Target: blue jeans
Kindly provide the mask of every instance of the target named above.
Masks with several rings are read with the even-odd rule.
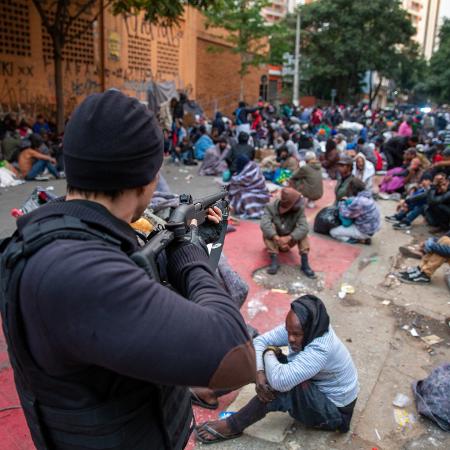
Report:
[[[33,180],[46,169],[56,178],[60,178],[57,170],[55,166],[52,165],[49,161],[45,160],[37,160],[33,165],[31,169],[25,177],[26,180]]]
[[[425,209],[425,205],[419,205],[411,208],[409,211],[405,212],[400,212],[395,215],[396,219],[401,222],[406,224],[409,225],[418,217],[423,214],[424,214]]]

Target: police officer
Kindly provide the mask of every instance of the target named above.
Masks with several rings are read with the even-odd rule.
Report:
[[[33,440],[38,449],[182,449],[188,440],[192,425],[191,400],[187,386],[233,389],[253,381],[255,376],[254,352],[242,317],[209,268],[205,251],[189,240],[167,252],[170,281],[179,294],[153,281],[129,258],[138,248],[136,237],[129,223],[139,218],[148,204],[155,189],[163,159],[163,137],[154,115],[137,101],[115,90],[103,93],[91,95],[76,109],[67,125],[64,140],[64,157],[68,188],[66,198],[51,203],[19,219],[16,233],[1,247],[1,306],[4,330],[18,393]],[[220,218],[218,211],[210,211],[210,219],[217,223]]]

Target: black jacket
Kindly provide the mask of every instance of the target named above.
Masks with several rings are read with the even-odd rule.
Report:
[[[106,245],[101,241],[57,240],[45,246],[27,260],[20,284],[20,306],[29,352],[43,373],[62,386],[69,384],[71,389],[40,388],[41,404],[65,410],[78,411],[125,397],[131,392],[139,392],[147,384],[149,388],[160,385],[177,386],[208,386],[212,388],[236,388],[254,380],[255,372],[254,352],[242,317],[209,268],[205,254],[195,246],[190,245],[174,251],[168,266],[171,280],[183,295],[176,293],[150,279],[128,256],[139,248],[131,226],[113,216],[99,204],[87,201],[64,202],[65,214],[80,218],[118,240],[121,247]],[[18,220],[19,230],[32,223],[36,213],[55,206],[51,203]]]

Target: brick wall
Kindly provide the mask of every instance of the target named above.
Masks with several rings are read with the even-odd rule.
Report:
[[[197,40],[197,72],[196,80],[197,94],[197,99],[204,108],[206,113],[211,118],[215,110],[220,111],[226,115],[231,116],[231,113],[236,109],[240,94],[240,78],[238,74],[240,67],[240,60],[239,56],[231,52],[229,47],[215,43],[199,37]],[[258,101],[261,76],[267,73],[267,68],[251,67],[249,74],[244,77],[244,100],[251,105]]]

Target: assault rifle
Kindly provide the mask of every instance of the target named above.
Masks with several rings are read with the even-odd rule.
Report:
[[[212,269],[216,269],[220,258],[227,228],[229,213],[228,203],[226,199],[227,193],[226,188],[219,192],[194,201],[190,194],[184,194],[180,195],[180,205],[173,210],[165,226],[160,228],[149,240],[142,249],[134,253],[131,257],[137,265],[143,268],[151,278],[158,282],[163,282],[158,265],[158,259],[169,244],[183,241],[192,220],[195,219],[199,227],[206,221],[209,208],[217,206],[222,210],[222,224],[220,234],[216,242],[212,243],[209,256],[209,262]]]

